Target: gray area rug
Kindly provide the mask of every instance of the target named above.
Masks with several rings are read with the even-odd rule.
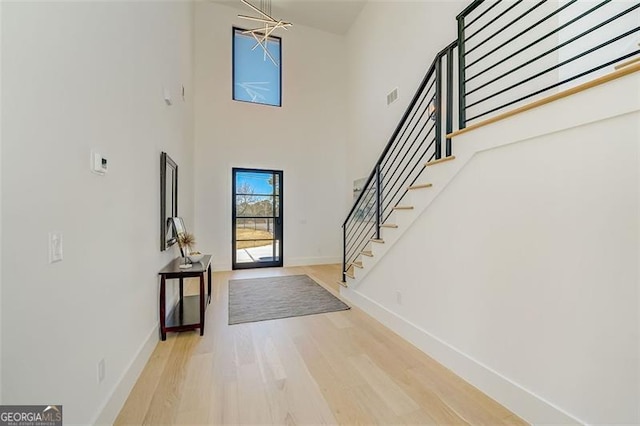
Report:
[[[351,309],[349,307],[306,275],[294,275],[229,281],[229,325],[275,319],[324,313]]]

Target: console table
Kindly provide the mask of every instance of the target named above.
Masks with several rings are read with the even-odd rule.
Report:
[[[191,268],[183,269],[179,267],[183,262],[183,258],[177,258],[158,272],[161,278],[160,287],[159,308],[161,339],[165,341],[167,332],[173,332],[200,329],[200,336],[204,334],[206,305],[210,304],[211,296],[211,255],[205,255],[200,262],[194,262]],[[169,316],[166,315],[166,279],[179,279],[179,300],[170,312]],[[189,296],[184,296],[184,278],[199,278],[200,282],[199,295]],[[205,271],[207,275],[207,291],[205,295]]]

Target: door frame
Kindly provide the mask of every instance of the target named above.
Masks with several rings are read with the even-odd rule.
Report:
[[[283,179],[283,171],[279,170],[248,168],[232,167],[232,196],[231,194],[232,219],[231,228],[232,226],[232,270],[261,268],[272,267],[283,267],[283,237],[284,231],[283,210],[283,190],[284,186]],[[277,249],[278,261],[253,262],[249,263],[237,263],[236,238],[236,220],[238,219],[236,209],[236,175],[243,172],[267,173],[279,176],[278,203],[278,217],[265,217],[266,219],[273,218],[274,222],[274,242],[279,241]],[[278,219],[280,223],[277,223]]]

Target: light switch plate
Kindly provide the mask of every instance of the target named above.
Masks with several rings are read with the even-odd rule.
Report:
[[[49,263],[54,263],[59,262],[63,260],[63,245],[62,234],[58,232],[50,232],[49,235]]]
[[[96,174],[101,175],[105,175],[107,172],[107,163],[108,165],[107,159],[100,154],[94,151],[91,151],[91,171]]]

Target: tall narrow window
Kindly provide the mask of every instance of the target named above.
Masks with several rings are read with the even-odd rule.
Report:
[[[276,106],[281,106],[281,41],[280,37],[270,36],[265,42],[267,47],[266,51],[258,43],[263,40],[260,35],[244,34],[245,30],[233,27],[233,100]]]

